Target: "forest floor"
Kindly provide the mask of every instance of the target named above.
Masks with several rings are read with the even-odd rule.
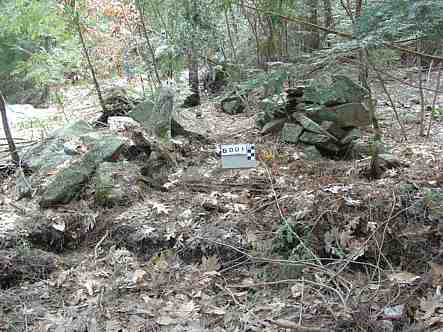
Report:
[[[74,249],[57,253],[57,269],[42,280],[24,281],[19,285],[0,291],[0,331],[318,331],[416,331],[439,330],[443,325],[443,298],[440,293],[443,277],[443,266],[440,260],[442,231],[439,225],[443,220],[443,115],[434,119],[429,138],[418,136],[418,125],[415,120],[420,109],[417,89],[391,81],[388,85],[405,125],[407,141],[403,136],[385,96],[378,92],[378,114],[385,146],[400,162],[400,167],[386,171],[380,179],[370,181],[361,174],[370,160],[336,160],[306,161],[296,146],[281,143],[278,137],[271,135],[262,136],[255,126],[254,109],[234,116],[223,113],[210,98],[201,105],[202,122],[214,144],[210,146],[192,141],[185,167],[178,169],[169,179],[173,186],[167,191],[152,191],[129,208],[97,209],[88,198],[52,212],[56,214],[81,208],[96,213],[96,229]],[[111,235],[113,226],[124,218],[165,224],[169,235],[177,240],[173,248],[164,248],[156,255],[151,257],[134,249],[126,248]],[[94,96],[88,88],[67,89],[64,110],[43,125],[32,130],[24,124],[15,134],[25,140],[33,140],[69,118],[96,119],[98,107]],[[215,143],[255,143],[260,160],[256,169],[222,170],[215,152]],[[3,196],[8,197],[12,179],[3,182]],[[186,252],[193,243],[199,243],[199,251]],[[434,87],[436,74],[432,74],[429,87]],[[373,134],[369,131],[363,131],[366,140]],[[430,91],[425,100],[433,100]],[[436,104],[443,105],[441,97]]]

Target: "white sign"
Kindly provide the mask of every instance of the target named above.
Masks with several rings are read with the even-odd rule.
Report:
[[[256,161],[255,144],[229,144],[227,145],[221,145],[220,150],[221,155],[222,159],[222,168],[256,168]]]

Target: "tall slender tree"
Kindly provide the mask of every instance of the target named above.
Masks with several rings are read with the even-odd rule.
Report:
[[[20,158],[15,145],[14,140],[12,136],[8,122],[6,111],[6,104],[3,96],[1,92],[0,93],[0,110],[3,127],[8,146],[12,161],[17,165],[21,164],[20,163]]]

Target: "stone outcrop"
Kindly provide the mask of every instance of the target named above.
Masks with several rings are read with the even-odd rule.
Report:
[[[272,110],[259,114],[257,121],[258,126],[262,127],[262,134],[281,131],[281,137],[284,142],[294,144],[302,144],[315,147],[316,151],[329,155],[343,155],[353,149],[354,143],[358,141],[360,137],[359,128],[370,125],[370,119],[369,112],[364,104],[365,99],[368,94],[366,90],[345,76],[339,75],[333,77],[332,82],[329,86],[312,82],[306,86],[298,86],[286,90],[286,103],[284,107],[278,105]]]

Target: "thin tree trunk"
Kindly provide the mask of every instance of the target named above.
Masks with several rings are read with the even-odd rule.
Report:
[[[364,87],[368,89],[369,87],[367,80],[368,82],[368,67],[366,61],[364,61],[365,52],[364,49],[360,49],[358,53],[359,53],[359,62],[360,60],[359,69],[359,81]],[[356,21],[361,17],[363,8],[362,7],[363,5],[362,0],[356,0],[355,17],[355,21]]]
[[[305,42],[305,46],[307,46],[308,50],[318,50],[320,47],[320,37],[319,32],[318,30],[313,28],[309,28],[310,33],[306,41]],[[319,1],[317,0],[309,0],[308,3],[309,15],[308,19],[309,23],[313,24],[317,26],[318,24],[318,9]]]
[[[388,98],[396,119],[400,127],[401,132],[406,142],[407,140],[407,135],[403,125],[394,102],[389,92],[383,79],[378,70],[375,66],[370,59],[369,53],[367,49],[364,49],[367,63],[369,64],[374,71],[385,93]]]
[[[196,106],[200,104],[199,81],[199,72],[198,74],[199,66],[199,60],[198,55],[197,44],[195,40],[195,33],[198,32],[193,30],[188,51],[188,59],[189,81],[189,86],[191,91],[191,95],[188,100],[190,102],[189,106]],[[197,0],[191,0],[190,6],[188,8],[192,12],[192,17],[196,17],[198,12]],[[193,19],[193,24],[195,28],[199,22],[195,22],[195,19]]]
[[[439,93],[441,82],[442,73],[443,65],[442,63],[439,63],[439,68],[436,86],[435,90],[432,104],[431,108],[431,112],[430,116],[429,123],[427,130],[427,136],[429,139],[432,123],[433,118],[432,114],[432,111],[435,110],[436,103]]]
[[[420,106],[421,106],[420,113],[418,114],[419,120],[419,136],[425,136],[425,99],[423,88],[423,76],[422,57],[418,55],[418,76],[419,84]],[[417,42],[417,48],[420,53],[422,50],[422,43],[419,39]]]
[[[0,93],[0,110],[3,126],[5,137],[7,141],[12,161],[17,165],[21,164],[20,163],[20,158],[17,151],[11,132],[9,126],[6,111],[6,104],[3,96],[1,92]]]
[[[75,5],[74,3],[74,8],[75,22],[80,40],[82,45],[83,51],[88,64],[89,70],[90,70],[98,97],[103,113],[106,113],[106,109],[105,105],[100,88],[96,75],[95,70],[92,64],[86,45],[81,28],[79,14],[76,10]]]
[[[230,44],[233,57],[235,63],[238,63],[238,61],[235,47],[232,36],[231,30],[227,13],[227,10],[224,10],[224,14],[226,27],[227,28],[228,36]]]
[[[161,81],[155,56],[155,52],[149,37],[145,23],[144,18],[142,6],[139,0],[136,1],[138,11],[139,13],[141,25],[144,37],[150,53],[154,71],[158,84],[161,85]]]
[[[193,103],[195,106],[200,104],[199,84],[198,67],[199,69],[198,63],[198,59],[196,55],[196,52],[193,45],[188,49],[188,59],[189,81],[189,85],[191,92]]]
[[[333,29],[334,22],[333,15],[331,0],[323,0],[323,4],[324,14],[325,24],[326,28],[331,29]],[[326,42],[327,40],[328,33],[325,33],[324,38]]]

